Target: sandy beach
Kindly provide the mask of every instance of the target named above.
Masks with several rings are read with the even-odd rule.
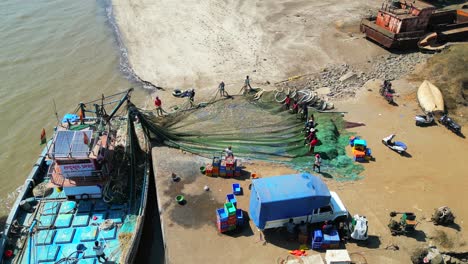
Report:
[[[347,0],[343,1],[332,0],[324,2],[308,1],[226,1],[204,0],[200,1],[136,0],[117,0],[113,2],[116,19],[128,50],[130,63],[137,75],[143,80],[148,81],[157,86],[171,89],[177,87],[185,88],[192,87],[201,88],[214,87],[223,79],[227,85],[227,89],[239,90],[245,75],[251,75],[254,84],[277,81],[293,76],[313,72],[328,64],[362,62],[386,51],[353,34],[358,32],[359,19],[381,3],[366,0],[356,1]],[[352,28],[351,32],[343,32],[347,28]]]
[[[363,70],[369,69],[371,60],[389,52],[366,40],[358,31],[359,19],[380,6],[380,2],[344,0],[308,1],[222,1],[114,0],[113,5],[116,18],[128,51],[130,64],[140,78],[164,89],[154,91],[167,106],[179,102],[170,93],[173,88],[196,87],[201,100],[212,97],[220,80],[225,80],[227,92],[238,93],[246,74],[252,77],[254,87],[273,90],[273,83],[298,75],[313,73],[328,65],[347,63]],[[363,180],[342,182],[322,177],[331,190],[337,191],[350,213],[364,215],[369,219],[369,243],[364,245],[353,243],[345,245],[350,252],[363,255],[369,263],[410,263],[410,254],[416,247],[433,244],[444,250],[468,251],[468,213],[463,196],[468,190],[465,165],[468,152],[468,140],[455,135],[441,125],[423,128],[414,125],[414,116],[421,113],[416,97],[416,91],[422,80],[401,78],[392,83],[397,92],[397,106],[388,104],[377,92],[383,80],[368,81],[358,92],[355,98],[334,102],[337,111],[343,111],[345,120],[364,123],[365,126],[350,129],[367,140],[376,160],[364,164]],[[279,257],[286,258],[288,249],[298,248],[297,244],[259,242],[259,234],[251,221],[248,230],[235,237],[220,235],[216,232],[214,209],[222,206],[224,196],[234,179],[209,178],[200,174],[196,169],[207,161],[203,158],[164,147],[153,148],[153,158],[158,198],[169,263],[190,263],[195,262],[222,263],[228,256],[231,263],[275,263]],[[419,222],[415,236],[391,236],[387,226],[390,211],[410,211],[416,213]],[[456,228],[435,226],[429,221],[434,209],[441,206],[449,206],[456,214]],[[263,177],[292,173],[294,169],[253,161],[246,164],[246,171],[259,173]],[[408,145],[408,156],[401,156],[381,144],[382,138],[392,133]],[[173,202],[174,194],[183,193],[190,201],[182,208]],[[182,182],[177,186],[168,179],[173,171],[182,177]],[[248,192],[238,200],[241,207],[248,212]],[[400,247],[399,251],[385,250],[392,243]],[[241,184],[247,191],[250,179],[242,179]],[[176,164],[181,161],[190,169],[182,170]],[[443,233],[450,243],[442,242],[439,235]],[[210,185],[211,192],[202,192],[205,185]],[[146,104],[151,106],[152,102],[149,97]],[[168,161],[162,157],[174,157]]]
[[[466,140],[453,134],[442,126],[423,128],[414,126],[413,117],[420,110],[413,98],[416,84],[403,81],[394,82],[399,91],[398,106],[390,105],[378,95],[379,81],[367,83],[357,98],[338,103],[337,110],[347,112],[344,117],[348,121],[362,122],[367,125],[351,130],[368,141],[375,160],[364,164],[365,170],[361,175],[363,179],[357,181],[339,182],[324,176],[328,173],[315,174],[323,179],[331,190],[336,191],[351,214],[365,215],[369,221],[369,239],[367,243],[350,242],[345,246],[357,262],[363,255],[368,263],[411,263],[410,256],[416,248],[426,245],[435,245],[442,250],[467,251],[468,234],[464,231],[468,228],[468,213],[463,195],[468,189],[464,164],[468,145]],[[245,161],[245,175],[237,179],[214,178],[201,175],[198,168],[209,161],[205,158],[164,147],[153,148],[153,160],[159,208],[166,246],[168,263],[206,262],[219,263],[228,258],[233,263],[274,263],[279,259],[287,259],[287,250],[298,249],[299,243],[289,242],[276,231],[267,238],[267,244],[261,239],[259,231],[251,221],[241,233],[233,236],[219,234],[216,228],[214,211],[221,206],[234,181],[240,183],[244,190],[244,196],[238,196],[238,206],[248,213],[250,194],[248,187],[251,182],[249,175],[254,172],[264,177],[298,173],[293,169],[279,165],[256,161]],[[387,226],[390,211],[408,211],[417,214],[418,225],[414,234],[409,236],[392,236]],[[436,226],[429,220],[432,214],[439,206],[449,206],[456,215],[456,225],[451,227]],[[382,145],[381,139],[391,133],[397,134],[397,138],[408,145],[408,156],[402,156]],[[177,194],[184,194],[188,202],[184,207],[172,201]],[[175,173],[182,178],[178,184],[170,180],[171,173]],[[396,251],[385,249],[396,244],[400,249]],[[203,190],[205,184],[210,187],[209,193]],[[310,250],[309,255],[322,253]],[[448,237],[448,244],[440,235]],[[173,157],[168,161],[167,156]]]

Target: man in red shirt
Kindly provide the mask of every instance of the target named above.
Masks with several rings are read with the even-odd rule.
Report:
[[[316,137],[312,139],[309,145],[309,153],[314,153],[315,146],[317,145],[318,141],[318,140]]]
[[[289,110],[290,109],[291,99],[289,95],[287,95],[285,101],[284,99],[284,104],[286,108],[286,110]]]
[[[162,103],[158,96],[157,95],[154,101],[155,106],[156,108],[156,112],[158,116],[163,116],[162,107],[161,108],[162,104]]]

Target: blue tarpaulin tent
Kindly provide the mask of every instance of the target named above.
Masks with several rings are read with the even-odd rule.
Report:
[[[314,209],[329,205],[331,196],[327,186],[320,178],[307,173],[302,174],[298,174],[278,176],[266,178],[256,179],[252,181],[251,195],[250,200],[250,217],[258,228],[264,229],[266,222],[275,220],[292,218],[302,216],[310,215]]]

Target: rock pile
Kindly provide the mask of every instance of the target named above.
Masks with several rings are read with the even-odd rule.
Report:
[[[309,89],[315,91],[319,89],[329,91],[326,96],[331,99],[340,99],[354,96],[357,90],[361,88],[367,81],[375,79],[388,80],[393,80],[398,79],[414,71],[417,64],[424,62],[432,55],[416,52],[402,55],[391,54],[378,57],[371,61],[371,70],[367,71],[362,71],[347,64],[333,65],[325,68],[319,73],[309,77],[305,81],[297,82],[285,82],[283,85],[288,88],[303,89]]]

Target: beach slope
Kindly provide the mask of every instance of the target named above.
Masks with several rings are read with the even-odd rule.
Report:
[[[130,63],[135,72],[141,79],[162,87],[193,86],[199,88],[209,85],[214,85],[223,79],[228,84],[241,85],[244,75],[253,75],[253,82],[277,81],[292,76],[313,72],[328,64],[361,62],[385,51],[350,32],[344,32],[343,28],[353,28],[352,32],[358,33],[360,19],[365,16],[370,8],[375,9],[368,1],[337,0],[317,1],[284,0],[280,1],[247,1],[185,0],[181,1],[157,0],[113,0],[114,14],[128,52]]]

